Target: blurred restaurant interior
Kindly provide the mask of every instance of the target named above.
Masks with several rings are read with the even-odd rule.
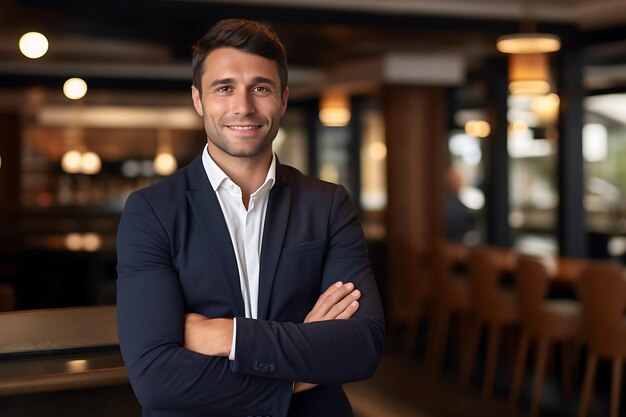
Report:
[[[513,373],[498,368],[492,396],[477,378],[468,377],[473,391],[454,390],[472,354],[459,358],[451,353],[464,347],[464,336],[452,337],[437,372],[433,370],[436,322],[443,253],[456,247],[455,273],[472,275],[472,248],[492,248],[505,259],[509,282],[519,278],[517,263],[509,267],[510,254],[546,260],[558,269],[565,258],[574,265],[563,280],[555,279],[549,294],[577,300],[574,281],[585,274],[587,264],[619,265],[623,276],[626,259],[626,2],[619,0],[199,0],[84,1],[0,0],[0,312],[0,380],[0,415],[34,415],[42,411],[34,403],[67,409],[65,391],[53,384],[17,385],[9,381],[39,379],[39,370],[24,371],[23,361],[37,359],[43,351],[103,354],[110,374],[106,383],[87,376],[69,389],[91,390],[92,398],[117,398],[122,406],[99,410],[96,415],[122,415],[134,409],[118,353],[107,348],[116,344],[114,324],[95,324],[114,315],[116,270],[115,239],[120,213],[130,192],[155,182],[192,161],[207,140],[191,102],[191,45],[221,18],[242,17],[270,23],[286,46],[289,62],[289,105],[273,147],[280,161],[308,174],[346,186],[359,211],[387,316],[389,360],[370,384],[348,387],[358,416],[525,415],[531,405],[530,380],[524,380],[520,404],[505,408]],[[543,403],[542,415],[569,416],[578,413],[589,348],[583,344],[571,399],[560,400],[558,364],[547,369]],[[598,365],[595,399],[589,407],[589,416],[615,413],[612,399],[625,393],[609,365]],[[77,356],[64,373],[89,374],[91,360]],[[66,327],[45,341],[45,317]],[[423,393],[397,388],[396,371]],[[475,368],[491,363],[482,342]],[[32,31],[46,36],[32,40],[21,37]],[[87,333],[72,336],[72,322]],[[455,327],[470,329],[460,317]],[[457,394],[456,407],[444,403]],[[491,402],[481,402],[480,388]]]

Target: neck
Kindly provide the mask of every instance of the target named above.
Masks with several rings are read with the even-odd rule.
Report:
[[[271,148],[266,152],[254,157],[233,157],[222,152],[218,152],[210,143],[207,149],[209,154],[215,162],[226,174],[233,182],[239,186],[242,192],[243,202],[247,209],[250,197],[265,181],[273,156]]]

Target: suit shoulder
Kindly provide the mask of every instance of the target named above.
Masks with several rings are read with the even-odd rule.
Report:
[[[181,198],[186,198],[186,192],[188,188],[187,179],[187,166],[174,173],[150,185],[135,191],[132,193],[140,196],[153,206],[166,206],[172,204],[177,205]]]
[[[344,188],[340,185],[325,181],[315,177],[305,174],[293,167],[286,165],[282,165],[283,172],[288,183],[297,188],[301,188],[305,192],[307,191],[321,193],[327,193],[334,194],[338,188]]]

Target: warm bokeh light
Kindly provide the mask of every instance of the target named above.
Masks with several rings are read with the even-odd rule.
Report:
[[[464,128],[467,135],[480,138],[485,138],[491,133],[491,129],[490,125],[487,121],[481,120],[471,120],[466,122]]]
[[[368,150],[370,157],[375,160],[383,160],[386,158],[387,154],[387,148],[385,144],[386,143],[378,142],[374,142],[369,145]]]
[[[64,83],[63,87],[63,91],[65,96],[70,99],[75,100],[79,99],[85,96],[88,88],[86,82],[80,78],[70,78]]]
[[[83,234],[79,233],[70,233],[65,236],[64,243],[67,248],[72,251],[81,251],[94,252],[100,249],[102,244],[102,240],[101,236],[97,233],[87,233]]]
[[[321,165],[320,170],[320,179],[330,182],[335,183],[339,183],[339,171],[336,165],[328,162]]]
[[[511,54],[508,59],[509,63],[508,73],[509,83],[509,91],[514,95],[546,95],[550,90],[549,80],[550,76],[548,58],[546,54],[540,53],[526,53],[524,54]]]
[[[47,38],[42,34],[38,32],[28,32],[21,37],[19,41],[19,48],[22,54],[27,57],[32,59],[36,59],[41,57],[46,54],[48,49],[49,45]]]
[[[75,150],[67,151],[63,156],[61,160],[61,166],[64,172],[72,174],[80,172],[81,168],[81,161],[82,157],[81,153]]]
[[[76,150],[71,150],[64,154],[61,160],[61,165],[64,172],[72,174],[80,173],[88,175],[93,175],[100,172],[102,165],[101,158],[94,152],[88,152],[82,153]]]
[[[89,369],[88,362],[87,360],[77,359],[75,360],[71,360],[66,362],[66,366],[68,371],[71,372],[83,372],[88,370]]]
[[[169,175],[176,171],[177,167],[177,162],[175,158],[171,153],[167,152],[162,152],[155,157],[154,162],[154,170],[157,174],[162,176]]]
[[[511,122],[508,126],[508,133],[512,135],[525,135],[529,132],[529,127],[526,123],[518,121],[513,121],[515,122]]]
[[[513,54],[544,53],[559,51],[561,45],[559,37],[553,34],[539,33],[518,33],[516,34],[505,35],[498,38],[496,46],[499,51],[504,53]]]
[[[82,245],[84,250],[90,252],[94,252],[98,250],[101,246],[102,240],[99,234],[95,233],[87,233],[82,236]]]
[[[559,96],[553,93],[543,96],[534,97],[531,104],[531,109],[538,119],[538,120],[544,124],[553,124],[557,121],[560,102]]]
[[[320,102],[319,118],[323,125],[327,126],[336,127],[346,126],[349,122],[351,118],[351,114],[349,98],[347,95],[337,92],[328,92],[321,97]]]
[[[65,236],[65,245],[69,250],[74,251],[78,251],[82,249],[83,244],[83,240],[81,234],[77,233],[70,233]]]
[[[100,157],[94,152],[87,152],[82,155],[80,164],[82,173],[88,175],[92,175],[96,174],[100,172],[102,163]]]

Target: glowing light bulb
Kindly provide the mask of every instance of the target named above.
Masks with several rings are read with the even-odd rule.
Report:
[[[464,129],[467,135],[480,138],[485,138],[491,133],[491,129],[490,125],[487,121],[481,120],[471,120],[465,123]]]
[[[47,38],[42,34],[38,32],[28,32],[21,37],[19,41],[19,48],[23,55],[27,57],[32,59],[36,59],[42,57],[47,52],[49,45]]]
[[[81,160],[81,164],[80,162],[81,167],[80,171],[84,174],[89,175],[97,174],[101,169],[101,160],[99,156],[94,152],[87,152],[82,155]]]
[[[66,172],[71,174],[80,172],[81,168],[81,161],[82,157],[81,153],[75,150],[73,150],[65,153],[61,159],[61,163],[62,169]]]
[[[163,176],[171,174],[177,169],[177,162],[175,158],[172,154],[167,152],[159,153],[154,160],[154,171],[158,174]]]
[[[70,78],[64,83],[63,87],[63,91],[65,96],[70,99],[76,100],[84,97],[86,93],[88,88],[86,82],[80,78]]]

